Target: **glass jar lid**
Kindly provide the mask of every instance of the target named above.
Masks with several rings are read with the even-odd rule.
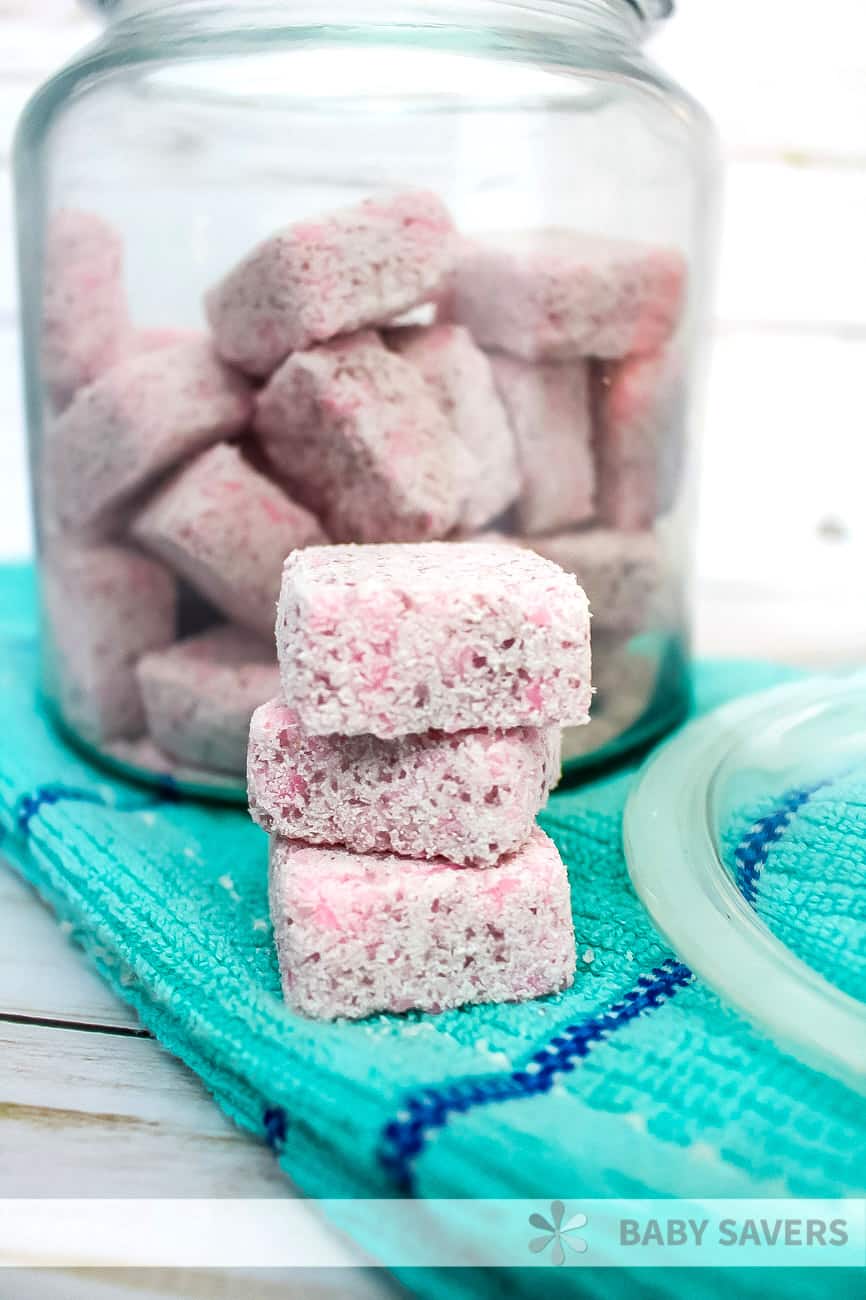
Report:
[[[647,762],[629,798],[624,825],[625,854],[632,882],[656,926],[684,962],[725,1000],[795,1057],[866,1094],[866,673],[845,678],[809,679],[738,700],[690,724]]]

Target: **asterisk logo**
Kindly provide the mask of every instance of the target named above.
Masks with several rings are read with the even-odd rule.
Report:
[[[562,1266],[566,1263],[565,1244],[576,1253],[581,1254],[587,1252],[588,1244],[583,1237],[571,1235],[588,1224],[588,1217],[582,1213],[576,1213],[564,1223],[565,1207],[562,1201],[552,1201],[550,1208],[550,1221],[541,1214],[533,1213],[529,1218],[530,1225],[542,1231],[544,1235],[532,1239],[529,1243],[529,1250],[534,1254],[541,1254],[548,1246],[552,1246],[551,1261],[555,1266]]]

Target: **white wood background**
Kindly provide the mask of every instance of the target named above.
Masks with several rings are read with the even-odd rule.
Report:
[[[866,2],[852,0],[679,0],[679,15],[655,41],[656,57],[712,111],[722,129],[728,165],[719,307],[704,437],[698,596],[699,647],[705,652],[764,654],[806,663],[854,662],[866,656],[866,516],[862,507],[866,451]],[[191,1076],[145,1037],[115,1032],[134,1029],[134,1019],[102,987],[29,891],[0,868],[0,1196],[101,1194],[280,1195],[285,1187],[268,1153],[230,1128]],[[34,86],[88,37],[93,24],[71,0],[0,0],[0,557],[28,554],[30,545],[21,414],[8,169],[13,119]],[[382,1295],[386,1285],[368,1274],[228,1280],[204,1274],[135,1276],[137,1296]],[[114,1274],[20,1274],[0,1280],[0,1295],[98,1299],[128,1293],[129,1278]]]

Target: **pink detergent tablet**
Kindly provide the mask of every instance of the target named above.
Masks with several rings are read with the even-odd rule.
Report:
[[[215,794],[236,796],[243,788],[242,776],[187,766],[161,751],[147,735],[131,740],[117,740],[102,746],[102,753],[125,767],[132,767],[139,770],[134,774],[140,776],[143,771],[163,786],[179,782],[197,786]]]
[[[661,597],[664,584],[664,559],[658,542],[652,533],[627,533],[604,529],[591,529],[586,531],[528,540],[525,544],[577,577],[589,598],[594,630],[617,632],[635,632],[653,625],[652,610]]]
[[[490,362],[463,327],[446,325],[390,331],[387,344],[418,368],[448,421],[470,453],[469,472],[459,522],[462,531],[469,532],[479,529],[504,512],[518,496],[521,482],[514,439],[504,407],[496,388]]]
[[[193,342],[146,353],[117,365],[92,384],[80,390],[69,407],[47,432],[44,465],[52,506],[61,527],[74,528],[91,524],[134,496],[162,472],[196,451],[241,431],[250,417],[252,404],[249,386],[215,357],[207,343]]]
[[[386,852],[418,858],[442,857],[463,865],[489,866],[524,843],[560,772],[560,728],[516,728],[508,731],[478,730],[449,735],[436,731],[384,741],[371,736],[307,736],[293,711],[276,699],[258,709],[251,724],[248,763],[248,788],[251,816],[266,831],[313,844],[342,845],[357,853]]]
[[[480,346],[499,349],[527,360],[568,360],[582,357],[615,358],[655,349],[671,336],[682,314],[687,272],[681,254],[674,249],[578,233],[567,229],[549,228],[493,236],[461,243],[450,309],[455,320],[467,326]]]
[[[383,324],[433,297],[453,265],[455,242],[453,222],[442,202],[433,193],[418,191],[370,199],[357,206],[293,225],[259,244],[207,297],[207,311],[220,355],[254,375],[269,375],[289,354],[370,325]]]
[[[94,213],[62,209],[51,218],[46,229],[41,332],[42,371],[50,395],[57,409],[64,407],[79,388],[90,383],[122,357],[131,333],[123,277],[123,244],[117,231]]]
[[[529,534],[551,531],[588,521],[594,513],[595,468],[592,450],[592,421],[589,365],[581,361],[559,364],[534,364],[503,356],[493,357],[493,371],[513,428],[518,450],[522,481],[517,512],[519,528]]]
[[[653,702],[664,672],[664,657],[658,642],[646,637],[629,637],[621,633],[607,633],[594,629],[593,640],[593,676],[596,692],[593,703],[591,724],[587,727],[565,732],[562,738],[564,759],[571,760],[597,753],[605,746],[617,741],[631,728],[643,720],[653,719]]]
[[[168,645],[175,637],[176,583],[163,566],[131,550],[115,546],[89,548],[67,547],[48,550],[42,566],[42,595],[47,631],[45,650],[48,679],[64,720],[91,743],[139,736],[144,728],[144,713],[135,673],[136,662],[146,653]]]
[[[338,541],[421,541],[446,535],[457,524],[465,475],[463,446],[416,368],[386,348],[378,335],[370,331],[290,357],[259,396],[255,425],[266,456],[297,497],[320,517],[328,535]]]
[[[150,736],[160,750],[191,767],[244,775],[250,720],[255,709],[278,688],[279,675],[271,645],[240,629],[226,625],[144,657],[138,665],[138,676]]]
[[[674,503],[681,478],[684,416],[681,360],[673,350],[668,349],[642,356],[630,357],[621,362],[601,364],[596,367],[597,428],[595,441],[598,478],[598,516],[601,523],[627,532],[648,529]]]
[[[575,946],[567,872],[553,843],[537,827],[524,848],[484,872],[439,861],[431,862],[388,856],[362,856],[340,849],[312,847],[277,838],[271,841],[270,903],[285,999],[291,1008],[314,1019],[361,1018],[376,1012],[403,1012],[414,1008],[434,1012],[471,1003],[525,1000],[560,991],[574,982]]]
[[[206,336],[197,330],[155,326],[157,327],[140,327],[133,329],[126,346],[125,356],[129,358],[153,351],[158,351],[185,343],[206,341]]]
[[[285,565],[277,622],[277,643],[285,702],[297,711],[304,729],[312,734],[375,735],[385,739],[435,729],[450,732],[481,728],[586,724],[592,699],[588,601],[575,578],[537,555],[508,544],[469,542],[401,546],[342,546],[294,552]]]
[[[132,534],[141,545],[162,559],[227,616],[267,638],[272,639],[283,563],[288,554],[298,547],[326,540],[317,520],[249,464],[234,445],[221,444],[201,454],[163,486],[133,524]]]

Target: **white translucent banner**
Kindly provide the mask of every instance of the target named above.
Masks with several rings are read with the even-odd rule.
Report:
[[[363,1262],[382,1267],[543,1267],[556,1269],[590,1267],[866,1267],[866,1201],[744,1200],[550,1200],[379,1201],[213,1200],[0,1200],[0,1266],[55,1267],[317,1268],[354,1267]]]

